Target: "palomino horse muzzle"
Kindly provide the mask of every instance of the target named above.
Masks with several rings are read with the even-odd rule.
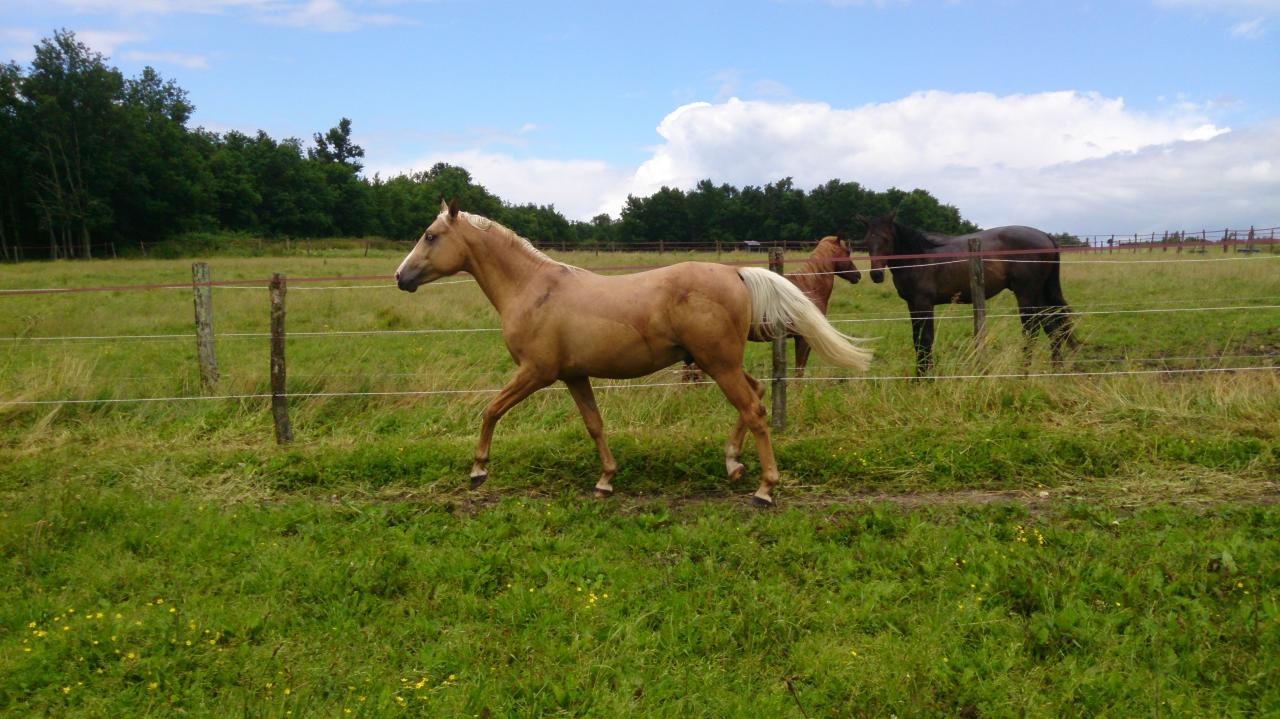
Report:
[[[411,293],[416,292],[419,285],[417,276],[410,276],[397,271],[395,278],[399,289]]]

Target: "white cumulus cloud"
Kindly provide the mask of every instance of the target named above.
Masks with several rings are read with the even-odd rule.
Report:
[[[596,161],[528,159],[482,150],[429,155],[411,166],[421,170],[440,160],[468,168],[477,180],[508,200],[554,205],[573,219],[586,219],[602,210],[617,216],[627,194],[646,195],[665,185],[689,190],[703,178],[738,185],[760,185],[789,176],[806,189],[835,178],[882,190],[891,187],[927,189],[980,225],[1027,224],[1080,233],[1135,232],[1277,222],[1280,218],[1280,120],[1234,131],[1210,121],[1203,106],[1180,101],[1158,115],[1133,111],[1119,98],[1069,91],[1003,96],[981,93],[919,92],[895,101],[845,109],[817,103],[728,100],[720,103],[693,103],[676,108],[657,125],[660,141],[641,165],[627,169]]]

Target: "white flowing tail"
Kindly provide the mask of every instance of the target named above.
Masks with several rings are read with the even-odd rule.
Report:
[[[836,365],[866,371],[872,357],[872,351],[858,346],[860,339],[846,335],[836,330],[807,296],[782,275],[762,268],[741,268],[737,271],[748,288],[752,310],[752,330],[757,337],[772,339],[777,336],[777,323],[780,322],[786,333],[803,336],[823,359]]]

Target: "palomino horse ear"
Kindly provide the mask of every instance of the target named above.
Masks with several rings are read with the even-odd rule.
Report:
[[[449,211],[449,206],[447,202],[442,197],[441,201],[440,212],[445,213]]]
[[[448,210],[451,221],[457,218],[459,210],[458,202],[456,197],[450,199],[448,206]]]

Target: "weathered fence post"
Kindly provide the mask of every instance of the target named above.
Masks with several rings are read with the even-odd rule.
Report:
[[[985,333],[986,317],[984,261],[981,255],[982,248],[980,238],[972,237],[968,240],[971,297],[973,309],[974,331],[975,346],[980,350],[985,342]]]
[[[285,333],[285,306],[286,284],[284,274],[274,273],[270,282],[271,320],[270,368],[272,392],[272,409],[277,444],[283,445],[292,442],[293,438],[288,412],[288,402],[286,392]]]
[[[1224,228],[1222,243],[1222,248],[1224,254],[1228,252],[1228,240],[1230,237],[1230,232],[1229,228]]]
[[[1250,226],[1247,237],[1247,242],[1246,247],[1248,252],[1252,253],[1254,249],[1253,245],[1255,237],[1255,231],[1254,226]]]
[[[197,353],[202,387],[205,392],[211,393],[215,391],[219,378],[216,360],[211,303],[211,287],[208,263],[198,262],[192,264],[192,280],[194,299]]]
[[[773,339],[772,350],[773,375],[772,380],[772,413],[771,426],[776,431],[784,431],[786,423],[786,378],[787,372],[786,351],[787,341],[785,328],[777,318],[770,318],[774,325],[775,338]],[[784,274],[784,253],[782,247],[774,247],[770,248],[769,269],[781,275]]]

